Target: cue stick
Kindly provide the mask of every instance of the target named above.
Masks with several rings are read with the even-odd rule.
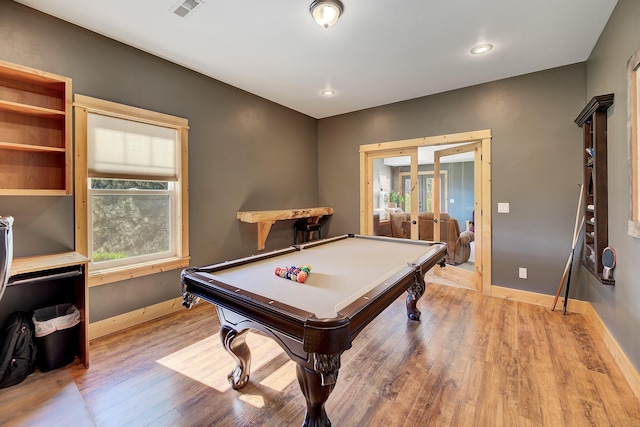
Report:
[[[576,241],[574,243],[574,247],[571,254],[570,259],[571,260],[568,274],[567,279],[567,284],[566,284],[564,300],[563,305],[563,315],[566,314],[568,300],[569,294],[569,290],[573,263],[575,248],[579,235],[579,233],[576,237]],[[584,223],[584,215],[581,224],[581,228]]]
[[[554,311],[558,299],[562,289],[562,287],[569,271],[573,262],[573,257],[575,246],[577,243],[577,236],[575,236],[572,245],[572,251],[570,255],[561,278],[560,283],[555,296],[551,310]],[[581,228],[584,223],[584,218],[583,216],[580,227]]]
[[[584,184],[580,184],[580,192],[577,210],[572,243],[572,247],[567,264],[564,271],[557,290],[551,309],[554,312],[556,305],[558,299],[567,273],[571,271],[571,268],[573,261],[575,246],[577,242],[578,230],[578,223],[582,206],[582,201]],[[581,230],[584,220],[584,215],[580,228]]]

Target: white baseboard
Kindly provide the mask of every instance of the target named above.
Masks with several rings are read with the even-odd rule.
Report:
[[[591,304],[590,305],[588,315],[596,328],[600,333],[604,342],[621,371],[637,398],[640,399],[640,375],[629,359],[606,326]]]
[[[497,286],[491,286],[491,296],[508,299],[540,306],[547,306],[550,310],[553,304],[554,296],[508,288]],[[582,314],[588,314],[588,311],[591,304],[585,301],[569,299],[567,305],[567,311]],[[556,304],[555,310],[561,311],[563,304],[563,298],[559,298]]]
[[[89,323],[89,340],[101,337],[160,317],[184,309],[181,304],[183,299],[182,296],[174,299],[166,301],[147,307],[95,322]]]

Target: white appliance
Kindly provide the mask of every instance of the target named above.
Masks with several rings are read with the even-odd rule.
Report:
[[[0,300],[2,299],[8,282],[13,256],[13,248],[12,227],[14,219],[10,216],[0,216]]]

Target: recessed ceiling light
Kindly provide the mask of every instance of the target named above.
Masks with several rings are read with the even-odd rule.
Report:
[[[334,90],[330,89],[326,89],[321,91],[321,94],[325,96],[331,96],[335,95],[336,92]]]
[[[470,53],[474,54],[474,55],[487,53],[488,52],[493,49],[493,45],[491,44],[483,44],[473,47],[470,51]]]

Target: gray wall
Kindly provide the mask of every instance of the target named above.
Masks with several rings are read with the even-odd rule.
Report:
[[[73,92],[187,118],[190,126],[189,139],[190,237],[191,265],[201,265],[257,253],[257,225],[238,222],[236,211],[317,206],[318,188],[316,162],[304,162],[304,167],[283,166],[282,152],[300,159],[315,159],[316,153],[317,120],[140,51],[7,0],[0,0],[0,59],[70,77],[73,81]],[[0,197],[0,214],[14,216],[14,248],[16,257],[67,251],[74,249],[73,197]],[[100,320],[179,296],[179,270],[90,288],[90,322]],[[267,249],[279,248],[292,243],[292,221],[283,221],[274,226],[267,242]]]
[[[358,186],[359,182],[359,145],[485,129],[492,130],[492,216],[493,246],[492,259],[493,285],[554,295],[571,249],[581,175],[581,130],[572,122],[584,106],[586,97],[586,65],[582,63],[425,97],[320,120],[318,161],[320,177],[320,203],[332,206],[339,214],[332,221],[332,232],[339,233],[358,230],[359,214]],[[497,202],[510,202],[510,214],[497,214]],[[528,279],[518,279],[518,267],[528,267]],[[573,296],[578,296],[583,289],[575,286]]]
[[[615,271],[616,287],[603,286],[588,273],[583,274],[584,280],[583,286],[588,289],[588,297],[598,313],[636,368],[640,370],[640,340],[637,335],[640,324],[640,239],[628,236],[627,231],[630,201],[630,184],[628,159],[627,126],[627,61],[640,47],[640,3],[636,0],[620,0],[587,63],[587,99],[599,94],[614,93],[614,105],[608,110],[608,171],[609,245],[615,249],[617,254],[617,262]]]

